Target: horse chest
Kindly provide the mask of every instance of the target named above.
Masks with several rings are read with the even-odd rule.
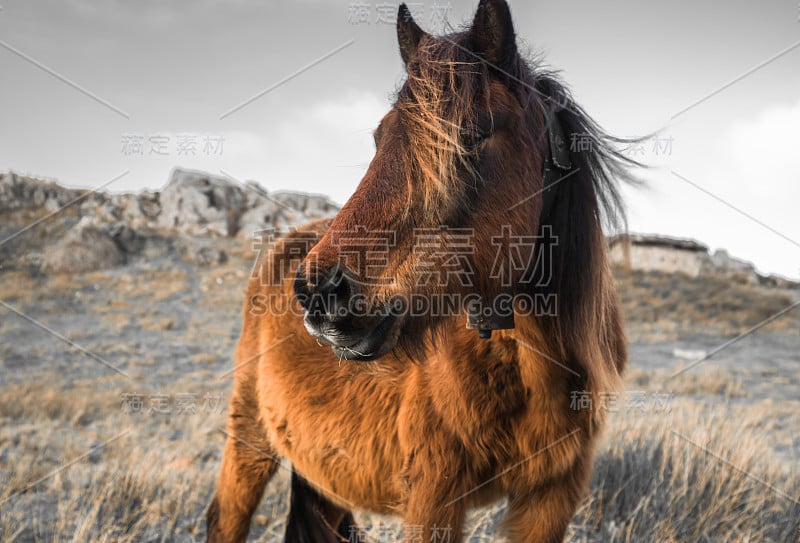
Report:
[[[525,412],[531,393],[523,378],[519,364],[511,352],[506,351],[502,346],[495,346],[468,357],[439,359],[429,367],[427,385],[431,414],[425,416],[441,422],[415,432],[423,436],[442,432],[450,435],[464,446],[467,456],[475,456],[466,461],[477,464],[490,464],[509,457],[512,447],[514,428]],[[416,409],[424,414],[427,409],[421,405]]]

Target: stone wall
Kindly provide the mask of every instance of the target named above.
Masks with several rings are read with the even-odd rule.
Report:
[[[609,238],[609,256],[612,264],[635,270],[648,272],[681,273],[692,278],[709,275],[724,275],[735,281],[743,283],[762,284],[784,288],[795,288],[797,283],[775,276],[763,276],[759,274],[752,263],[729,255],[723,248],[710,253],[708,247],[694,240],[655,235],[629,234]]]
[[[628,266],[633,269],[645,271],[658,271],[668,273],[682,273],[692,277],[697,277],[709,265],[710,259],[708,253],[694,250],[690,250],[659,245],[649,245],[633,243],[628,246],[622,243],[613,244],[610,250],[610,257],[613,263]]]

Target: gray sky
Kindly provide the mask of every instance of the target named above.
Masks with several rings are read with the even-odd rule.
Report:
[[[97,187],[125,171],[130,172],[107,188],[120,191],[162,187],[174,165],[259,180],[269,190],[289,189],[328,194],[341,204],[353,192],[373,153],[371,131],[389,106],[389,97],[403,77],[393,25],[380,21],[385,5],[393,14],[398,3],[344,0],[276,2],[191,0],[168,2],[0,0],[0,120],[0,168],[55,179],[70,186]],[[666,125],[661,141],[647,144],[636,157],[653,165],[648,190],[626,191],[631,230],[691,237],[755,262],[760,270],[800,278],[800,29],[800,6],[796,0],[762,2],[618,1],[526,2],[511,2],[517,32],[525,49],[542,53],[549,65],[560,70],[584,108],[609,131],[620,136],[644,135]],[[477,2],[423,0],[411,3],[423,28],[441,31],[443,13],[454,26],[470,19]],[[221,120],[222,115],[342,45],[341,50]],[[679,112],[794,45],[792,49],[673,119]],[[44,70],[42,66],[69,80],[70,85]],[[686,180],[713,194],[726,204],[701,191]],[[141,155],[130,143],[142,141]]]

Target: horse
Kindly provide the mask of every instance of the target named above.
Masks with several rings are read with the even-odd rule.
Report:
[[[292,463],[291,500],[285,535],[287,541],[362,541],[353,509],[401,516],[404,541],[461,541],[467,509],[508,499],[501,528],[512,542],[562,542],[571,519],[588,490],[594,448],[606,417],[602,397],[617,392],[626,360],[626,341],[602,228],[625,221],[619,183],[636,179],[618,142],[586,114],[556,75],[519,53],[510,10],[505,0],[481,0],[469,27],[441,37],[426,33],[414,20],[405,4],[399,6],[396,31],[406,74],[390,108],[374,132],[375,154],[356,190],[334,218],[318,220],[270,240],[259,253],[246,292],[219,483],[206,515],[208,542],[246,541],[252,516],[268,483],[286,458]]]

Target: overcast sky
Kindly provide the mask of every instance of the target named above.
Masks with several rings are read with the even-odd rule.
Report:
[[[96,187],[127,171],[107,189],[123,191],[162,187],[174,165],[257,180],[269,190],[289,189],[326,194],[340,203],[349,198],[373,154],[371,134],[403,75],[393,25],[384,20],[386,7],[393,17],[397,3],[341,0],[276,2],[191,0],[167,2],[0,0],[0,168],[54,179],[71,186]],[[643,135],[666,125],[660,140],[647,144],[636,156],[653,165],[648,190],[626,191],[632,231],[691,237],[755,262],[759,270],[800,278],[800,7],[797,0],[760,2],[616,1],[516,2],[510,3],[522,49],[543,54],[549,66],[559,69],[583,106],[609,131],[620,136]],[[454,27],[470,19],[477,1],[411,1],[423,28],[441,31],[443,15]],[[327,55],[326,59],[298,74],[301,69]],[[740,76],[741,80],[707,97]],[[260,93],[256,100],[232,110]]]

